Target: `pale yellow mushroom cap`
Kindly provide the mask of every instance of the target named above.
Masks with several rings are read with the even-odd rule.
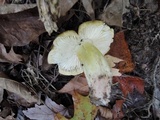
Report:
[[[113,41],[114,33],[113,29],[112,29],[107,25],[103,22],[102,21],[94,20],[96,21],[91,21],[85,22],[79,26],[78,33],[81,38],[85,40],[85,42],[89,42],[93,44],[93,45],[97,47],[97,48],[103,55],[107,53],[109,51],[110,47],[110,45]]]
[[[77,56],[77,51],[79,47],[80,47],[82,42],[88,42],[94,45],[103,55],[107,53],[109,51],[110,47],[110,45],[113,41],[114,32],[111,28],[101,21],[95,20],[96,21],[91,21],[85,22],[80,25],[78,30],[78,34],[74,31],[67,31],[61,34],[54,40],[52,49],[49,53],[48,58],[48,63],[51,64],[58,64],[59,70],[60,73],[66,75],[76,75],[82,73],[83,71],[82,67],[79,60]]]

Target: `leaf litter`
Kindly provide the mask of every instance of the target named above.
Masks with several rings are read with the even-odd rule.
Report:
[[[72,4],[67,0],[64,10],[60,7],[62,13],[58,12],[55,17],[52,22],[56,23],[58,32],[50,31],[50,37],[46,32],[44,25],[38,18],[38,13],[37,8],[30,9],[15,13],[0,15],[1,27],[0,26],[1,49],[2,53],[0,56],[1,71],[7,74],[9,78],[1,79],[1,84],[5,94],[2,94],[1,110],[5,112],[6,105],[3,101],[7,102],[9,112],[1,119],[15,119],[16,117],[12,113],[16,114],[16,110],[20,110],[20,106],[23,108],[25,115],[32,119],[42,119],[39,115],[43,117],[50,116],[46,119],[52,120],[53,119],[76,119],[79,117],[83,120],[84,114],[90,119],[121,119],[125,118],[130,119],[148,119],[159,118],[159,100],[153,98],[160,96],[159,95],[158,83],[159,58],[158,60],[159,52],[155,52],[159,50],[159,34],[157,31],[159,27],[159,14],[157,1],[145,1],[140,3],[134,0],[130,0],[129,3],[124,1],[124,7],[119,0],[119,6],[122,11],[115,13],[117,9],[113,3],[117,1],[115,0],[100,1],[104,4],[97,4],[97,7],[94,6],[97,1],[86,1],[88,2],[72,0]],[[116,69],[116,74],[120,74],[113,77],[113,81],[111,97],[111,101],[108,107],[98,108],[102,106],[95,107],[90,102],[90,100],[87,95],[89,90],[84,75],[80,76],[64,76],[59,74],[56,65],[50,65],[46,63],[43,65],[51,46],[52,42],[58,34],[69,29],[77,30],[77,27],[82,23],[89,20],[98,19],[98,18],[113,26],[115,33],[114,41],[111,46],[111,49],[107,55],[120,58],[116,60],[110,59],[113,69]],[[35,108],[31,105],[25,105],[26,100],[28,100],[25,95],[31,95],[30,90],[32,90],[36,93],[41,93],[38,99],[42,101],[47,94],[49,100],[47,104],[35,105]],[[63,113],[60,116],[59,112],[54,109],[59,108],[64,111],[69,107],[67,114]],[[16,86],[25,85],[30,89],[24,90],[25,87],[20,88]],[[53,103],[55,104],[48,104],[53,108],[51,109],[45,106],[49,103]],[[86,103],[90,109],[84,109],[88,108],[82,104]],[[152,62],[156,56],[157,57],[153,66]],[[103,18],[100,17],[100,13],[103,13]],[[5,85],[7,85],[14,86],[10,88]],[[154,7],[151,11],[147,10]],[[110,14],[112,16],[107,16],[106,14]],[[154,26],[150,24],[154,22]],[[118,60],[118,64],[114,62]],[[57,6],[54,6],[58,11]],[[24,92],[25,90],[25,94],[20,94]],[[63,104],[62,107],[58,105]],[[36,116],[33,115],[35,111]],[[118,18],[115,19],[117,14]],[[64,118],[63,115],[68,117]],[[24,54],[26,57],[24,60]],[[25,119],[25,116],[21,116]]]

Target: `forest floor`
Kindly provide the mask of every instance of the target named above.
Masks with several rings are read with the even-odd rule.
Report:
[[[63,90],[67,93],[63,93],[57,92],[70,82],[69,89],[78,89],[74,86],[82,87],[81,82],[73,82],[74,76],[67,76],[59,74],[57,65],[48,64],[47,59],[48,54],[52,47],[54,39],[61,33],[67,30],[73,30],[77,31],[79,25],[86,21],[97,19],[103,20],[107,24],[114,29],[115,36],[121,41],[123,40],[127,46],[116,46],[108,53],[123,60],[121,55],[127,54],[129,58],[124,58],[125,62],[124,65],[120,64],[116,66],[123,75],[119,78],[113,78],[114,82],[120,80],[126,81],[126,83],[118,81],[119,86],[113,84],[110,102],[108,106],[103,106],[103,110],[99,110],[96,120],[114,119],[117,120],[123,119],[124,120],[155,120],[160,118],[160,2],[155,0],[145,0],[141,2],[136,0],[131,0],[123,12],[118,13],[117,4],[118,6],[123,3],[113,3],[117,0],[95,0],[92,8],[88,9],[84,5],[91,5],[91,4],[79,1],[74,4],[68,11],[66,15],[57,20],[58,32],[52,32],[49,36],[46,31],[43,24],[39,19],[38,11],[37,7],[14,13],[9,12],[6,14],[2,14],[2,10],[0,8],[0,77],[2,90],[0,90],[0,120],[26,120],[24,119],[50,120],[60,118],[56,113],[61,113],[57,109],[62,110],[67,109],[67,113],[62,113],[64,116],[78,118],[76,110],[82,108],[76,105],[84,102],[77,103],[73,100],[77,97],[66,90]],[[46,100],[56,103],[49,106],[57,107],[58,108],[51,111],[43,107],[35,107],[34,94],[40,100],[44,102],[41,103],[47,104]],[[32,112],[26,110],[30,108],[34,108]],[[83,110],[79,110],[84,114],[89,114]],[[30,102],[26,101],[28,96],[31,101]],[[26,1],[21,0],[22,6]],[[37,108],[44,109],[40,112],[39,112]],[[41,112],[45,113],[44,116],[40,116]],[[61,104],[65,107],[63,108],[57,105]],[[25,90],[23,85],[28,86]],[[86,80],[82,74],[81,78]],[[31,0],[31,1],[35,4],[35,0]],[[29,96],[30,91],[33,95]],[[10,2],[3,0],[8,4]]]

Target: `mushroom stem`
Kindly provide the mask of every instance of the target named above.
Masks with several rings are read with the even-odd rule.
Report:
[[[101,52],[93,45],[91,43],[85,42],[83,43],[82,43],[77,51],[77,55],[80,61],[86,77],[87,79],[88,84],[90,89],[90,94],[91,102],[96,105],[107,105],[110,100],[109,101],[110,96],[112,80],[112,76],[110,68],[105,58]]]

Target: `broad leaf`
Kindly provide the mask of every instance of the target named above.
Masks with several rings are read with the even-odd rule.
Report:
[[[120,71],[120,72],[124,73],[133,71],[134,67],[134,63],[133,65],[131,54],[130,51],[128,47],[128,45],[125,40],[124,32],[119,32],[115,34],[113,43],[111,44],[111,48],[109,52],[106,54],[108,54],[115,57],[122,59],[124,61],[122,61],[116,65],[116,69],[117,67]]]
[[[124,93],[125,98],[129,93],[133,92],[134,89],[136,89],[139,93],[143,94],[144,90],[144,80],[142,80],[142,79],[138,77],[128,76],[122,76],[118,77],[113,77],[113,82],[117,82],[120,84],[120,88],[121,88],[123,95]]]

